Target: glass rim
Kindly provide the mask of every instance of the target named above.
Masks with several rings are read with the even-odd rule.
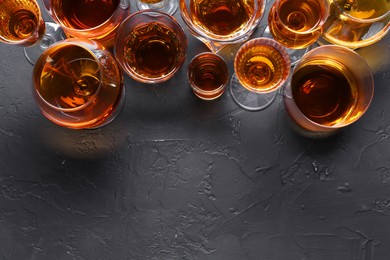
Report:
[[[320,4],[325,4],[326,8],[326,11],[324,16],[323,19],[318,20],[316,24],[312,27],[311,28],[304,31],[300,31],[292,29],[285,24],[280,18],[279,22],[283,25],[284,29],[298,35],[304,35],[315,32],[315,31],[322,30],[323,25],[325,24],[329,16],[330,12],[330,5],[329,0],[317,0],[323,2]],[[272,6],[270,10],[274,9],[278,17],[280,17],[279,3],[287,0],[276,0]]]
[[[239,49],[236,54],[235,58],[233,62],[234,70],[237,78],[243,87],[253,92],[258,93],[271,93],[278,90],[282,85],[286,83],[287,80],[291,74],[291,61],[285,47],[277,41],[271,38],[261,37],[257,37],[259,38],[254,38],[244,43]],[[289,69],[286,70],[286,75],[282,77],[282,78],[274,87],[263,90],[259,90],[250,86],[243,84],[236,72],[237,70],[237,57],[239,57],[239,53],[243,51],[247,47],[254,43],[261,43],[257,46],[268,46],[272,48],[278,52],[286,63],[284,67]]]
[[[299,113],[306,120],[317,127],[329,130],[335,130],[349,125],[355,122],[361,118],[369,108],[373,98],[374,94],[374,80],[373,75],[371,69],[368,64],[363,57],[354,51],[347,47],[338,45],[323,45],[308,51],[298,62],[295,66],[291,73],[291,79],[299,68],[302,63],[301,61],[307,56],[317,51],[324,49],[341,49],[346,51],[350,54],[358,58],[367,69],[369,79],[371,83],[371,94],[369,98],[369,101],[362,112],[361,110],[360,116],[354,117],[353,120],[347,121],[343,121],[337,124],[329,126],[323,125],[314,121],[309,118],[299,109],[294,100],[293,95],[291,98]],[[291,84],[291,81],[288,83]],[[339,63],[341,62],[336,61]]]
[[[35,64],[40,64],[40,62],[43,58],[47,59],[47,54],[49,54],[53,47],[58,47],[62,48],[68,46],[76,46],[85,50],[89,53],[94,60],[98,66],[99,76],[99,86],[93,95],[90,96],[89,100],[85,103],[79,106],[72,108],[63,108],[56,106],[52,104],[42,97],[42,96],[36,87],[37,87],[35,74],[36,74],[35,70],[36,66],[34,69],[34,88],[35,92],[38,96],[45,104],[53,109],[58,111],[73,112],[83,109],[91,104],[97,97],[102,87],[102,80],[103,76],[102,71],[102,66],[95,53],[90,49],[83,45],[82,41],[86,41],[89,43],[96,44],[99,46],[97,42],[93,42],[92,40],[75,38],[71,38],[56,43],[52,45],[44,51]],[[41,77],[42,70],[41,70],[40,75]]]
[[[199,88],[195,85],[190,83],[189,70],[190,64],[200,57],[206,55],[210,55],[215,57],[219,59],[224,65],[224,70],[226,69],[227,74],[229,74],[228,66],[227,66],[226,62],[223,58],[223,57],[215,53],[211,52],[203,52],[199,53],[192,58],[188,64],[187,74],[187,78],[190,84],[190,86],[198,92],[203,93],[212,94],[217,93],[226,87],[229,81],[229,76],[226,77],[226,82],[223,83],[215,89],[210,91],[208,90],[203,90]]]

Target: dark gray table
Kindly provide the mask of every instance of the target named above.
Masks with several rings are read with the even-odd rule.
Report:
[[[165,83],[156,85],[142,85],[125,76],[126,102],[123,111],[113,123],[100,129],[77,131],[61,128],[45,119],[32,99],[31,84],[32,66],[25,60],[21,47],[0,45],[0,259],[136,259],[311,260],[390,260],[390,36],[372,46],[359,50],[373,68],[375,79],[375,94],[371,107],[359,121],[335,135],[325,139],[310,139],[297,134],[291,126],[280,98],[269,109],[259,112],[245,112],[235,104],[227,92],[218,100],[207,102],[197,99],[189,89],[186,78],[187,60],[206,49],[200,42],[188,34],[190,46],[186,63],[174,78]],[[227,49],[222,53],[228,61],[231,73],[234,51]]]

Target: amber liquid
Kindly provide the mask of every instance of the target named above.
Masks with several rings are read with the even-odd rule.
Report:
[[[195,94],[199,97],[207,100],[216,98],[222,95],[225,89],[228,79],[228,69],[224,61],[219,57],[212,54],[207,53],[196,57],[190,64],[188,68],[188,76],[189,82],[192,87]]]
[[[348,119],[350,112],[355,108],[357,97],[357,91],[354,82],[347,77],[346,70],[341,68],[340,64],[312,64],[308,63],[296,71],[293,76],[291,83],[293,98],[297,106],[304,115],[311,120],[319,124],[326,126],[333,126]]]
[[[271,46],[253,45],[248,47],[245,51],[240,51],[237,55],[235,65],[235,72],[241,84],[248,89],[257,92],[268,92],[277,88],[284,77],[289,66],[287,66],[287,62],[283,57],[281,53]]]
[[[175,31],[162,23],[152,22],[145,25],[141,25],[135,28],[129,35],[124,45],[124,57],[127,68],[128,67],[137,75],[144,78],[151,79],[164,77],[171,73],[178,66],[184,47],[176,35]]]
[[[60,0],[52,0],[52,7],[59,20],[69,28],[80,29],[89,29],[100,25],[109,19],[113,14],[116,10],[119,4],[119,0],[66,0],[68,1]]]
[[[148,4],[155,4],[163,1],[165,0],[139,0],[142,2]]]
[[[35,1],[31,0],[24,0],[22,1],[8,1],[0,4],[0,32],[1,38],[3,38],[7,41],[22,41],[28,39],[28,43],[26,45],[32,44],[39,40],[42,36],[44,32],[44,25],[40,18],[40,12],[39,7]]]
[[[87,128],[95,126],[110,116],[118,104],[122,90],[122,85],[113,87],[107,86],[104,81],[101,68],[96,60],[89,51],[78,46],[72,45],[66,45],[53,48],[50,53],[46,55],[49,59],[39,59],[39,63],[35,64],[34,77],[36,92],[39,96],[38,103],[47,106],[47,103],[53,107],[63,111],[53,110],[51,114],[46,111],[46,116],[52,119],[61,125],[74,128]],[[110,70],[111,77],[121,79],[120,71]]]
[[[276,4],[272,7],[268,18],[270,31],[273,36],[277,41],[290,48],[303,48],[315,42],[322,32],[321,28],[312,32],[304,33],[314,29],[320,24],[322,20],[326,19],[326,8],[319,1],[313,0],[290,0],[288,1],[282,1],[280,5],[276,7]]]
[[[191,18],[195,25],[212,34],[225,36],[233,34],[241,30],[246,27],[253,14],[253,1],[249,0],[193,0],[191,3]]]

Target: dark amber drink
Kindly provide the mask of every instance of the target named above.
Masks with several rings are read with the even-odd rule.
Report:
[[[218,55],[211,53],[201,53],[193,58],[190,62],[188,69],[188,77],[189,83],[195,95],[202,99],[207,100],[211,100],[215,99],[219,97],[224,93],[228,79],[229,75],[227,66],[224,60]]]
[[[187,48],[187,41],[183,30],[174,18],[166,14],[159,12],[148,10],[135,13],[124,21],[119,29],[118,35],[115,46],[115,54],[119,63],[127,74],[135,80],[146,83],[155,83],[167,80],[175,74],[184,62]]]
[[[114,41],[116,30],[125,17],[128,15],[130,7],[128,0],[96,0],[92,1],[88,0],[43,0],[46,8],[55,21],[59,23],[67,34],[74,37],[82,37],[94,40],[99,42],[107,47],[111,47]]]
[[[353,123],[361,117],[369,107],[373,96],[374,86],[373,77],[370,68],[363,58],[353,51],[345,47],[333,45],[327,45],[313,49],[303,56],[294,69],[292,76],[291,83],[285,87],[284,96],[284,103],[288,113],[296,123],[304,129],[315,132],[330,132]]]

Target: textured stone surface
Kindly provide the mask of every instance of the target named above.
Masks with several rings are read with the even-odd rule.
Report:
[[[324,139],[309,139],[296,133],[289,123],[280,98],[266,110],[259,112],[247,112],[237,107],[227,92],[214,102],[199,101],[190,91],[186,78],[186,67],[190,58],[207,48],[188,34],[190,46],[186,63],[173,79],[159,85],[144,85],[125,77],[127,103],[122,112],[113,123],[100,129],[77,131],[62,128],[51,123],[42,116],[32,98],[31,91],[32,66],[26,62],[21,47],[0,44],[0,259],[115,259],[259,260],[389,260],[390,249],[390,37],[359,51],[369,63],[375,74],[375,96],[370,109],[359,121],[335,135]],[[231,73],[234,48],[228,48],[221,53],[228,61]]]

